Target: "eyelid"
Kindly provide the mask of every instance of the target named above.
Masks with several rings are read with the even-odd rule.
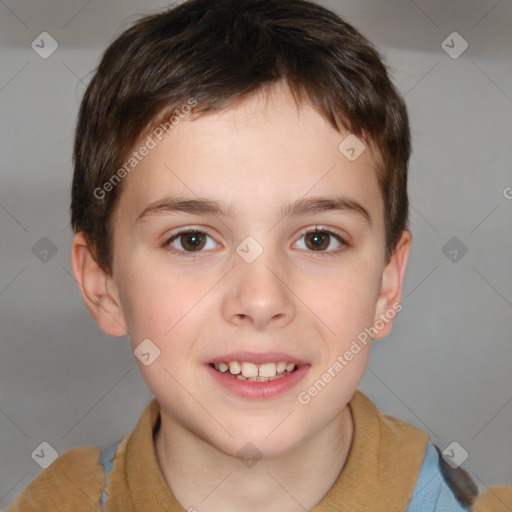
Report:
[[[210,233],[208,229],[203,226],[193,226],[189,226],[178,228],[171,234],[165,237],[163,243],[162,241],[161,247],[179,256],[186,257],[194,257],[209,251],[187,251],[179,250],[175,248],[169,246],[169,244],[180,237],[181,235],[189,233],[200,233],[210,237],[214,242],[215,244],[219,245],[214,236]]]
[[[295,244],[305,235],[314,232],[325,232],[336,239],[340,243],[342,247],[334,250],[324,251],[304,251],[312,254],[315,257],[320,257],[334,255],[338,255],[346,248],[352,246],[352,242],[346,240],[351,238],[341,233],[334,228],[329,228],[321,225],[315,224],[300,230],[296,236],[298,236],[294,243]],[[190,232],[195,233],[200,233],[209,236],[217,244],[215,238],[205,226],[195,226],[192,225],[181,228],[177,228],[171,235],[167,236],[161,246],[169,251],[186,258],[194,258],[210,250],[192,251],[185,251],[174,248],[169,248],[169,244],[178,238],[182,235]]]
[[[316,224],[309,227],[303,228],[298,234],[302,236],[311,232],[326,232],[330,234],[335,235],[341,239],[342,239],[345,244],[349,245],[350,236],[346,233],[334,228],[324,226],[322,225]]]
[[[299,233],[299,237],[295,243],[296,243],[305,235],[310,233],[321,232],[327,233],[341,244],[341,248],[336,249],[327,251],[315,251],[311,250],[306,252],[314,257],[333,256],[339,255],[342,252],[347,248],[351,247],[352,243],[349,236],[340,233],[337,229],[333,228],[329,228],[321,225],[316,224],[312,226],[302,229]]]

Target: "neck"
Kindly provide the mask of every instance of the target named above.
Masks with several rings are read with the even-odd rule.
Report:
[[[161,411],[161,424],[154,437],[156,457],[165,480],[174,496],[186,510],[200,510],[204,512],[266,511],[271,512],[303,512],[311,509],[319,503],[339,477],[348,458],[354,433],[354,424],[350,408],[348,404],[333,420],[312,436],[282,456],[270,459],[262,458],[253,465],[245,466],[239,458],[226,454],[194,434]]]

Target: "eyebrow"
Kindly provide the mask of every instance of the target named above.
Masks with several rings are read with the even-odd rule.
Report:
[[[137,217],[135,224],[140,224],[147,216],[163,213],[172,213],[181,212],[199,215],[216,215],[233,218],[237,216],[232,204],[227,205],[223,202],[201,197],[191,198],[176,196],[167,196],[148,205]],[[372,226],[372,219],[367,209],[356,200],[342,196],[325,197],[321,196],[312,196],[285,203],[281,209],[281,217],[289,215],[296,216],[315,213],[321,213],[331,211],[336,211],[354,213],[362,217],[368,224]]]

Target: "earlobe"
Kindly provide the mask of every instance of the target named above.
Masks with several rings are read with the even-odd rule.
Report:
[[[400,240],[382,274],[381,286],[376,309],[375,323],[380,320],[379,324],[384,326],[374,337],[374,339],[379,339],[388,335],[391,330],[392,324],[397,311],[400,311],[401,307],[400,303],[402,296],[402,288],[412,240],[412,233],[408,230],[404,230]]]
[[[98,325],[106,334],[116,337],[126,335],[127,331],[115,283],[110,283],[113,277],[109,275],[96,263],[83,233],[80,232],[74,235],[72,244],[71,265],[73,274],[79,288],[83,300],[88,310]]]

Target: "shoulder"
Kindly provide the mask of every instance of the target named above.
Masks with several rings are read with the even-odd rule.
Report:
[[[415,457],[422,458],[429,438],[426,433],[414,425],[396,417],[383,413],[370,398],[357,388],[350,402],[352,409],[357,415],[357,423],[356,427],[363,429],[371,428],[379,432],[381,439],[380,448],[394,453],[396,449],[404,449],[407,451],[414,452]]]
[[[480,493],[477,486],[468,473],[460,466],[453,467],[443,456],[441,450],[429,440],[422,467],[407,512],[429,512],[444,511],[457,512],[461,511],[482,512],[505,512],[512,511],[512,486],[506,485],[488,487]]]
[[[442,457],[439,448],[429,440],[420,472],[407,511],[412,512],[434,512],[438,510],[445,510],[453,512],[459,512],[466,511],[478,492],[477,487],[469,476],[461,467],[453,468]]]
[[[44,510],[78,512],[97,512],[101,493],[104,481],[104,475],[103,468],[100,462],[100,448],[87,446],[75,448],[61,455],[47,468],[40,473],[25,489],[17,498],[9,508],[7,512],[32,512]]]
[[[475,500],[472,507],[472,512],[508,512],[512,510],[512,485],[500,485],[498,486],[491,486],[482,491]]]
[[[379,447],[379,455],[383,467],[388,467],[394,472],[396,479],[407,483],[406,488],[409,504],[406,512],[434,512],[438,510],[444,510],[454,512],[461,512],[466,510],[478,493],[478,488],[466,472],[460,467],[452,468],[442,456],[441,451],[429,438],[427,434],[417,427],[405,421],[390,415],[382,414],[368,398],[359,393],[358,400],[365,400],[367,410],[372,411],[379,423],[380,440]]]

